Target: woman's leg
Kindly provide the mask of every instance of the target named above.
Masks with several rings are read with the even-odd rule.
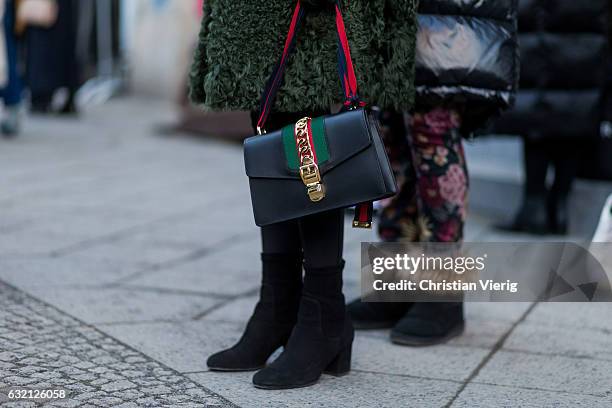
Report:
[[[419,214],[418,221],[420,242],[458,242],[462,241],[466,214],[469,183],[462,138],[458,130],[461,124],[459,115],[453,110],[438,108],[430,111],[415,113],[412,118],[410,138],[413,154],[414,167],[417,178],[416,185]],[[464,327],[462,303],[415,303],[393,329],[391,335],[392,342],[407,345],[431,345],[443,342],[460,334]]]
[[[239,371],[257,370],[263,367],[272,353],[280,347],[286,344],[296,322],[302,289],[302,265],[303,255],[298,221],[289,221],[261,228],[262,246],[262,281],[259,301],[240,341],[235,346],[209,357],[207,364],[212,370]],[[273,130],[281,128],[298,120],[306,115],[302,113],[273,113],[268,120],[268,129]],[[252,114],[254,128],[257,120],[256,115]]]
[[[549,219],[547,209],[547,192],[546,181],[547,173],[550,162],[550,153],[551,147],[545,142],[538,140],[524,139],[524,160],[525,178],[524,195],[522,204],[515,218],[511,223],[499,226],[500,229],[513,232],[525,232],[537,234],[541,234],[549,232]]]
[[[271,365],[257,373],[252,380],[256,387],[270,389],[279,389],[301,387],[315,383],[324,372],[334,375],[341,375],[350,371],[351,350],[354,333],[350,320],[347,316],[342,291],[342,272],[345,264],[342,258],[344,227],[344,210],[335,210],[306,217],[299,220],[300,235],[304,254],[304,285],[297,322],[286,347],[282,354]]]
[[[346,314],[345,301],[342,291],[344,220],[344,210],[334,210],[305,217],[297,221],[299,229],[299,236],[304,257],[304,282],[296,325],[282,354],[270,365],[256,374],[252,380],[256,387],[270,389],[279,389],[299,387],[309,385],[317,381],[323,372],[339,375],[346,373],[350,368],[350,359],[353,336],[352,326]]]
[[[412,127],[411,138],[413,150],[415,171],[417,175],[417,195],[419,211],[420,242],[457,242],[462,240],[466,215],[468,191],[468,175],[463,146],[462,137],[458,131],[460,124],[460,117],[456,112],[439,108],[428,112],[415,114],[412,120]]]
[[[549,224],[551,231],[557,234],[566,234],[568,230],[569,217],[568,210],[568,199],[576,176],[578,164],[578,159],[581,153],[576,146],[575,140],[570,139],[554,141],[554,149],[551,145],[549,148],[553,149],[553,161],[555,172],[555,178],[548,199],[548,206]],[[553,145],[553,143],[548,144]]]
[[[5,88],[0,92],[5,105],[5,117],[2,122],[1,127],[2,133],[7,136],[13,136],[20,132],[20,112],[23,88],[20,76],[18,71],[17,40],[14,30],[15,28],[15,6],[13,0],[8,0],[6,6],[4,20],[4,31],[6,42],[6,51],[7,61],[8,81]]]
[[[550,154],[551,146],[546,142],[538,140],[525,139],[523,144],[525,165],[525,192],[527,196],[546,195],[547,191],[546,182],[547,174],[550,162]]]
[[[259,317],[277,323],[277,331],[280,331],[279,340],[284,346],[296,321],[302,289],[302,271],[303,257],[301,243],[299,237],[298,221],[289,221],[261,228],[262,244],[262,284],[258,308],[260,309]]]
[[[378,222],[378,233],[383,242],[411,242],[418,241],[418,232],[417,223],[418,209],[416,196],[416,175],[412,161],[411,147],[408,141],[408,133],[404,112],[383,112],[381,116],[381,132],[390,161],[394,170],[399,191],[396,196],[384,202]]]
[[[344,210],[335,210],[303,218],[299,222],[301,239],[304,250],[304,261],[305,271],[303,295],[318,301],[321,310],[323,334],[332,337],[341,335],[343,329],[346,316],[344,296],[342,292],[343,281],[342,276],[344,264],[343,258],[344,228]]]

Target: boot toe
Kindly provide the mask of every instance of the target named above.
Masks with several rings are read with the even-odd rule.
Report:
[[[227,351],[222,351],[214,354],[210,356],[207,360],[207,366],[212,370],[216,370],[231,369],[237,367],[237,362],[232,353],[226,350]]]
[[[207,365],[210,370],[215,371],[254,371],[262,368],[262,365],[258,365],[252,362],[250,362],[245,358],[240,356],[232,350],[225,350],[212,355],[207,360]]]
[[[267,367],[257,372],[253,377],[252,381],[255,387],[265,389],[287,389],[303,387],[313,384],[317,379],[310,380],[302,378],[303,379],[296,379],[294,373],[284,370],[278,370],[273,367]]]

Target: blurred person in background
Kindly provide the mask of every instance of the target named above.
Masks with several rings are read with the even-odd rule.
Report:
[[[268,389],[294,388],[314,384],[325,369],[335,375],[345,374],[350,368],[353,329],[345,309],[345,299],[342,293],[344,209],[327,212],[262,228],[262,283],[259,301],[242,337],[234,347],[211,356],[206,363],[211,370],[226,371],[261,370],[252,378],[255,386]],[[202,28],[191,77],[191,99],[213,110],[256,110],[267,80],[282,53],[293,10],[298,1],[269,1],[205,0]],[[401,110],[412,109],[414,92],[413,72],[416,29],[416,0],[350,0],[341,2],[353,58],[362,95],[370,104]],[[292,55],[276,105],[266,125],[267,130],[280,129],[306,116],[315,117],[329,113],[330,106],[345,102],[338,78],[338,43],[333,0],[308,0],[300,3],[309,9],[297,37],[297,51]],[[283,345],[283,353],[266,368],[267,359]]]
[[[18,16],[24,16],[18,21],[19,29],[24,33],[26,66],[25,80],[31,94],[32,111],[40,113],[55,111],[62,114],[76,114],[75,95],[80,83],[80,75],[76,57],[77,35],[77,14],[78,0],[18,0]],[[60,106],[56,107],[52,106],[54,95],[60,89],[64,89],[67,93]]]
[[[605,114],[604,103],[607,76],[609,72],[609,14],[612,4],[611,0],[594,0],[584,1],[566,0],[550,1],[536,0],[532,1],[520,0],[519,25],[522,62],[521,87],[515,108],[501,117],[495,124],[495,133],[522,135],[524,142],[524,161],[525,181],[523,202],[513,222],[498,226],[502,230],[540,234],[566,234],[568,230],[568,199],[581,157],[586,153],[585,148],[599,137],[601,120]],[[547,182],[547,175],[550,168],[554,169],[554,180],[549,188]]]
[[[462,138],[469,136],[491,118],[512,105],[518,84],[519,64],[516,25],[516,0],[467,2],[436,0],[421,0],[419,7],[416,64],[416,109],[407,120],[403,112],[382,112],[383,132],[391,160],[397,173],[400,192],[396,197],[385,203],[381,211],[379,233],[384,242],[462,242],[466,217],[469,181]],[[391,339],[394,343],[413,346],[423,346],[441,343],[461,334],[464,329],[463,303],[458,302],[436,303],[378,303],[355,300],[347,307],[356,328],[367,329],[392,328]]]
[[[2,3],[4,9],[3,22],[3,29],[6,53],[6,82],[0,94],[4,103],[4,116],[0,125],[2,134],[8,137],[17,135],[20,130],[22,93],[23,89],[22,82],[18,68],[18,42],[16,32],[16,5],[15,0],[7,0]]]

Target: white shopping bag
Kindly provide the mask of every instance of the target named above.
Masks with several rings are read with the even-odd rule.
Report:
[[[603,209],[599,224],[596,232],[593,238],[592,242],[605,242],[612,243],[612,194],[608,199]]]

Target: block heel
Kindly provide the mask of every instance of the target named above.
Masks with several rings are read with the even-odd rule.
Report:
[[[344,376],[350,372],[351,366],[352,348],[352,344],[340,351],[339,353],[326,368],[323,373],[338,377]]]

